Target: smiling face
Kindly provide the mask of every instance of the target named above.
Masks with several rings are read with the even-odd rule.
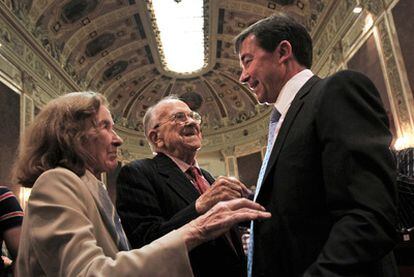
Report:
[[[241,43],[239,55],[242,71],[239,82],[249,85],[248,86],[256,96],[259,103],[275,103],[280,91],[286,82],[286,67],[280,51],[281,49],[279,45],[273,52],[268,52],[259,46],[257,39],[252,33]]]
[[[121,145],[123,141],[116,133],[113,128],[114,124],[110,112],[105,106],[101,105],[95,118],[96,126],[91,126],[88,132],[89,139],[86,146],[87,151],[93,159],[93,163],[87,165],[88,169],[97,176],[98,175],[103,172],[108,172],[114,170],[117,165],[117,147]]]
[[[152,118],[152,128],[149,132],[148,137],[154,146],[156,151],[168,154],[186,162],[190,164],[194,161],[195,156],[197,152],[201,147],[201,143],[202,137],[200,125],[198,122],[189,116],[192,111],[184,102],[177,100],[169,100],[154,107]],[[180,112],[184,112],[187,116],[185,122],[180,122],[174,119],[174,115]],[[155,128],[154,127],[160,123],[162,124]]]

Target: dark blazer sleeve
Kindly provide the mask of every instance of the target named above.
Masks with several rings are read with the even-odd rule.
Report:
[[[391,141],[391,135],[388,128],[388,120],[377,91],[371,81],[363,75],[355,72],[345,71],[323,81],[320,90],[320,98],[318,103],[315,124],[321,143],[321,156],[326,197],[326,203],[334,223],[327,240],[318,258],[305,272],[304,276],[366,276],[361,272],[370,272],[369,267],[392,250],[395,245],[396,233],[395,234],[396,208],[395,167],[389,148]]]
[[[172,195],[164,181],[155,171],[153,160],[148,159],[144,160],[140,160],[124,166],[120,172],[117,181],[117,197],[116,206],[126,233],[130,243],[133,248],[137,248],[147,244],[173,230],[182,226],[198,216],[198,214],[195,209],[195,202],[184,205],[181,199],[177,200],[177,196]],[[170,209],[169,203],[175,202],[178,205],[183,205],[176,214],[171,212],[176,211],[178,209]]]

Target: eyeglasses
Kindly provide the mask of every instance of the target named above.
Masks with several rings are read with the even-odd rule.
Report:
[[[201,115],[198,113],[194,111],[192,111],[187,113],[183,112],[178,112],[172,115],[171,115],[169,119],[161,123],[156,124],[153,128],[155,129],[171,121],[173,121],[176,123],[183,123],[187,121],[187,118],[191,118],[192,119],[198,124],[202,123],[201,122]]]

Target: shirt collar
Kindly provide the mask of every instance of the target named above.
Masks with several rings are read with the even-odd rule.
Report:
[[[164,154],[170,158],[180,169],[182,172],[186,172],[189,168],[193,166],[200,170],[197,160],[196,159],[193,165],[189,164],[177,158],[166,153],[162,153]]]
[[[298,92],[303,86],[314,74],[310,69],[304,69],[292,77],[283,87],[274,105],[276,109],[280,112],[282,118],[287,112],[290,105],[294,98]]]

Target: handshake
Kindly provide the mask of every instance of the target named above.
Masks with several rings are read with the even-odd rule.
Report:
[[[200,214],[203,214],[209,210],[220,201],[226,201],[234,199],[243,198],[250,198],[252,192],[242,183],[234,177],[228,177],[220,176],[210,187],[210,188],[201,195],[197,200],[195,204],[197,212]]]
[[[197,212],[202,215],[177,230],[182,233],[189,250],[204,242],[215,238],[227,232],[232,226],[246,221],[270,218],[271,214],[265,211],[264,207],[247,199],[253,194],[245,185],[235,178],[231,177],[219,177],[211,186],[208,190],[203,193],[196,201],[195,205]]]

